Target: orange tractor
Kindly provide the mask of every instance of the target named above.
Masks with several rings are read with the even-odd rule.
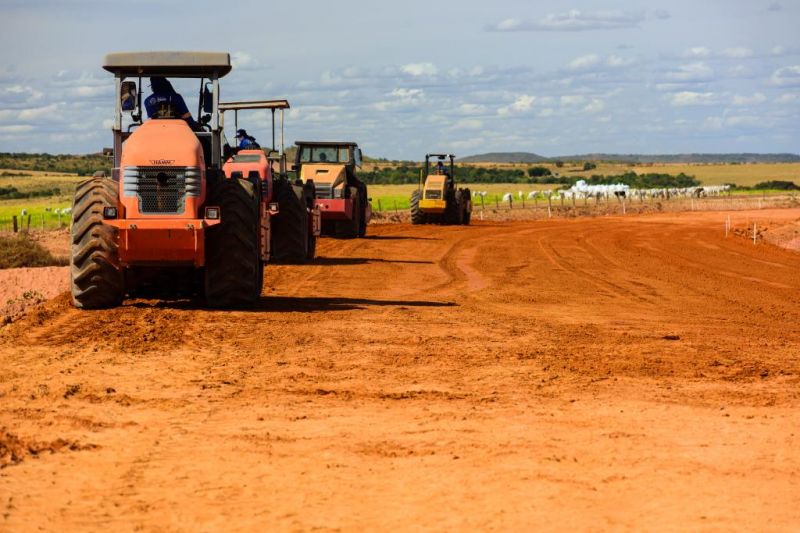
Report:
[[[249,175],[225,177],[222,158],[226,150],[219,99],[219,80],[231,71],[230,54],[211,52],[108,53],[102,68],[114,74],[117,97],[113,125],[113,168],[111,177],[97,176],[78,185],[72,211],[70,280],[73,305],[84,309],[116,306],[127,296],[156,285],[183,286],[190,291],[203,294],[209,307],[226,307],[252,304],[261,294],[264,263],[270,259],[270,218],[280,210],[271,199],[269,185]],[[155,100],[158,106],[150,106],[151,98],[156,95],[155,82],[167,78],[192,80],[200,89],[196,108],[199,121],[193,121],[181,96],[172,94]],[[143,120],[142,78],[149,78],[155,93],[144,102],[150,119]]]
[[[366,184],[357,178],[356,168],[361,166],[362,154],[356,143],[350,142],[316,142],[298,141],[294,169],[302,183],[314,182],[315,190],[315,205],[320,211],[322,219],[322,235],[342,237],[364,237],[372,212]]]
[[[269,260],[274,261],[301,262],[314,259],[317,237],[320,233],[321,221],[319,208],[314,204],[315,190],[313,179],[304,183],[298,180],[290,180],[286,171],[286,155],[284,149],[284,110],[290,107],[289,102],[285,100],[252,101],[224,102],[219,105],[224,124],[225,112],[233,111],[235,131],[239,131],[239,112],[247,110],[267,110],[271,112],[272,124],[272,145],[267,154],[258,144],[237,150],[224,164],[223,170],[227,178],[249,179],[261,182],[262,201],[271,216],[262,217],[261,237],[264,245],[269,248]],[[280,143],[276,147],[276,111],[280,113]]]

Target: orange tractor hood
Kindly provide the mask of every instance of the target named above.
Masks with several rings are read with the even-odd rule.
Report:
[[[121,167],[136,166],[181,166],[204,167],[204,159],[202,146],[193,132],[184,120],[176,119],[149,119],[139,127],[135,129],[125,143],[121,160]]]

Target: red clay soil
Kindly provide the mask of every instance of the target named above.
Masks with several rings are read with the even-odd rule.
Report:
[[[800,516],[800,254],[723,232],[726,213],[705,212],[529,222],[479,222],[469,227],[379,225],[367,240],[322,240],[319,261],[303,266],[268,266],[264,296],[253,311],[207,311],[190,302],[131,301],[111,311],[78,312],[63,295],[0,332],[0,436],[17,459],[0,464],[0,530],[100,530],[361,529],[798,530]],[[733,213],[735,226],[759,216],[776,224],[799,219],[799,209]],[[24,453],[24,443],[63,443],[43,453]]]
[[[69,289],[68,267],[37,267],[27,268],[0,269],[0,326],[13,319],[30,307],[46,299],[50,299]]]

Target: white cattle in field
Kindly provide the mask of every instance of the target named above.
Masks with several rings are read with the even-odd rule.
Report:
[[[22,209],[20,214],[21,214],[22,217],[24,217],[28,215],[28,210],[26,209]]]
[[[512,193],[505,193],[502,198],[503,203],[504,202],[507,202],[512,201],[513,197]]]
[[[538,193],[537,191],[532,191],[528,193],[527,198],[527,199],[532,200],[536,198]]]

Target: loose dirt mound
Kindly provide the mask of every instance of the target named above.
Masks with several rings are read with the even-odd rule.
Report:
[[[94,445],[85,445],[64,439],[57,439],[49,442],[27,441],[10,432],[5,428],[0,428],[0,469],[22,462],[26,457],[37,457],[45,453],[55,453],[63,451],[78,451],[98,448]]]
[[[68,267],[39,267],[34,268],[0,269],[0,324],[10,322],[30,308],[46,300],[63,293],[69,289]]]
[[[15,495],[3,518],[4,529],[92,529],[122,524],[131,529],[482,529],[521,530],[540,523],[557,529],[794,530],[800,521],[797,474],[800,469],[800,307],[800,254],[723,233],[729,213],[736,229],[758,219],[785,225],[800,218],[800,210],[761,210],[480,223],[469,226],[376,225],[365,240],[322,239],[316,263],[266,267],[264,296],[251,311],[206,310],[189,301],[133,300],[114,310],[81,312],[70,307],[67,295],[43,304],[0,332],[0,423],[9,450],[61,434],[78,443],[99,443],[96,451],[52,455],[7,466],[0,477],[0,495]]]

